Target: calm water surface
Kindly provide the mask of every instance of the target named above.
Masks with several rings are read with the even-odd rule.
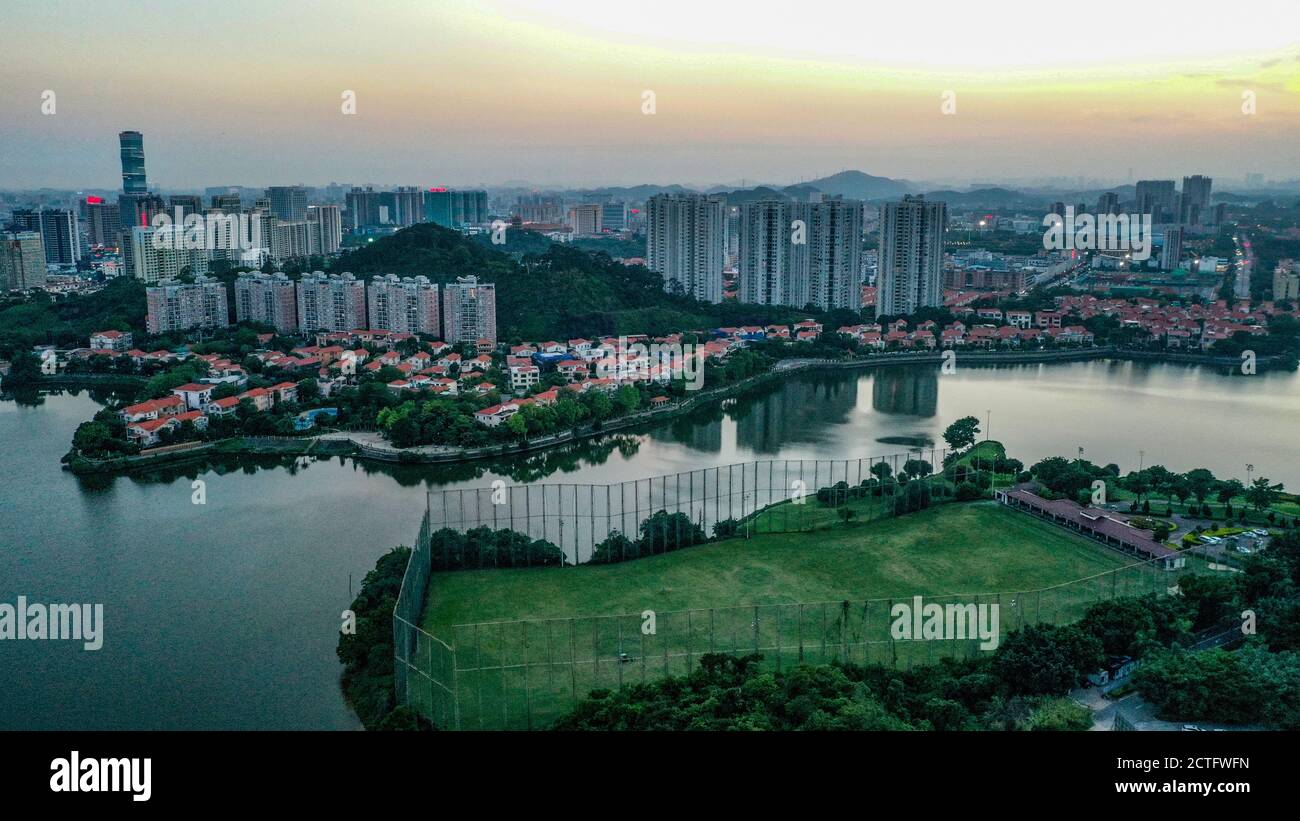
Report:
[[[346,460],[245,460],[137,477],[79,479],[59,469],[73,430],[101,406],[86,391],[0,402],[0,602],[13,603],[20,594],[43,602],[103,602],[106,622],[104,649],[86,653],[78,642],[0,642],[0,728],[351,728],[359,726],[340,696],[335,648],[341,611],[380,553],[414,538],[428,489],[484,486],[499,477],[512,482],[605,483],[757,459],[842,459],[897,453],[907,448],[878,441],[901,436],[939,441],[944,426],[964,414],[991,419],[991,433],[1027,464],[1048,455],[1074,455],[1081,446],[1090,460],[1135,469],[1140,460],[1182,470],[1205,465],[1221,476],[1245,477],[1246,467],[1300,489],[1300,376],[1291,372],[1239,377],[1195,366],[1090,362],[961,369],[951,376],[923,367],[869,372],[797,375],[755,396],[644,432],[502,464],[437,467],[377,467]],[[191,504],[191,480],[206,481],[207,505]]]

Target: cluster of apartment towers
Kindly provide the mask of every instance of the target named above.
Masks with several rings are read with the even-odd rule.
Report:
[[[373,330],[430,335],[452,343],[489,340],[495,343],[497,337],[495,284],[479,282],[475,276],[462,277],[441,287],[422,276],[401,278],[394,274],[374,277],[368,284],[350,273],[330,275],[317,271],[293,280],[284,274],[248,273],[237,278],[234,285],[236,320],[263,323],[284,334]],[[152,333],[227,326],[229,318],[225,284],[211,278],[197,277],[192,283],[166,282],[146,289],[148,332]]]
[[[729,207],[723,197],[692,194],[667,194],[651,197],[647,203],[647,266],[662,275],[667,289],[710,302],[722,301],[724,270],[729,259],[734,261],[737,278],[736,295],[740,302],[860,311],[864,279],[863,240],[866,207],[863,202],[831,196],[808,202],[768,199]],[[906,195],[901,201],[884,204],[880,210],[876,314],[880,316],[913,313],[917,308],[942,305],[943,241],[947,223],[946,203]]]

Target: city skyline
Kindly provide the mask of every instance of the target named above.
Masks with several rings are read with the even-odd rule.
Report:
[[[937,26],[922,9],[837,9],[840,27],[778,7],[754,7],[750,14],[667,3],[650,15],[580,3],[552,5],[438,3],[436,7],[333,8],[327,31],[291,3],[276,8],[277,17],[300,17],[301,38],[272,37],[275,26],[248,26],[255,7],[240,1],[205,10],[203,34],[181,31],[160,4],[144,4],[132,15],[133,35],[145,44],[163,36],[202,70],[170,72],[148,59],[125,61],[109,78],[93,70],[95,32],[112,32],[121,18],[93,4],[68,1],[10,11],[11,47],[0,60],[9,81],[0,92],[7,117],[0,156],[0,188],[118,188],[118,146],[105,135],[136,129],[148,135],[150,184],[167,190],[229,184],[273,186],[338,181],[384,184],[587,186],[643,183],[706,185],[742,180],[789,183],[849,168],[914,181],[950,182],[1061,176],[1124,179],[1132,167],[1153,178],[1179,177],[1191,168],[1225,179],[1250,172],[1290,180],[1300,155],[1291,134],[1300,123],[1300,50],[1294,43],[1300,11],[1286,3],[1248,2],[1233,9],[1239,19],[1271,19],[1270,26],[1213,27],[1208,19],[1124,6],[1125,26],[1113,26],[1101,3],[1071,25],[1066,40],[1044,27],[1038,6],[995,17],[979,9],[954,10]],[[354,93],[356,114],[341,113],[348,92]],[[43,113],[46,91],[53,92],[53,113]],[[653,92],[654,114],[645,113],[647,92]]]

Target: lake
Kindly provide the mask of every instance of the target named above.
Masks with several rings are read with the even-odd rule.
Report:
[[[1125,471],[1157,463],[1179,471],[1201,466],[1246,480],[1246,464],[1290,489],[1300,488],[1300,374],[1266,373],[1246,377],[1198,366],[1094,361],[1072,363],[960,368],[944,375],[935,366],[794,375],[722,409],[710,409],[642,431],[497,464],[438,466],[377,466],[346,459],[245,458],[139,476],[77,478],[59,468],[73,431],[102,405],[84,390],[0,402],[0,602],[102,602],[106,621],[103,649],[88,653],[79,642],[3,641],[0,645],[0,729],[353,728],[360,726],[341,698],[335,652],[341,613],[380,554],[414,538],[429,489],[482,487],[497,479],[520,482],[607,483],[752,460],[857,458],[905,452],[911,442],[940,441],[943,429],[959,416],[976,415],[1026,465],[1048,455],[1083,455],[1096,463],[1116,462]],[[206,505],[193,504],[191,482],[198,477],[206,484]]]

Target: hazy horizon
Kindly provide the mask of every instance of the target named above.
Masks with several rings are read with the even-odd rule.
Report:
[[[576,0],[560,4],[451,0],[423,5],[386,1],[366,5],[287,2],[271,6],[239,0],[179,13],[174,5],[148,1],[117,10],[102,3],[47,1],[0,10],[8,47],[1,57],[0,188],[119,188],[118,131],[144,132],[149,186],[175,190],[210,186],[348,183],[502,186],[512,181],[566,188],[645,184],[707,186],[741,180],[786,185],[851,168],[886,177],[951,185],[1060,177],[1124,183],[1143,178],[1177,179],[1195,173],[1237,179],[1250,172],[1281,180],[1300,178],[1300,5],[1253,0],[1233,4],[1231,23],[1190,12],[1097,1],[1078,19],[1018,0],[993,15],[979,8],[821,9],[812,14],[780,4],[746,3],[741,8],[667,1],[651,11]],[[355,92],[356,114],[341,112],[343,92]],[[44,92],[54,91],[55,113],[41,113]],[[654,114],[643,113],[646,91],[654,91]],[[947,91],[956,113],[942,113]],[[1243,112],[1248,91],[1255,113]]]

